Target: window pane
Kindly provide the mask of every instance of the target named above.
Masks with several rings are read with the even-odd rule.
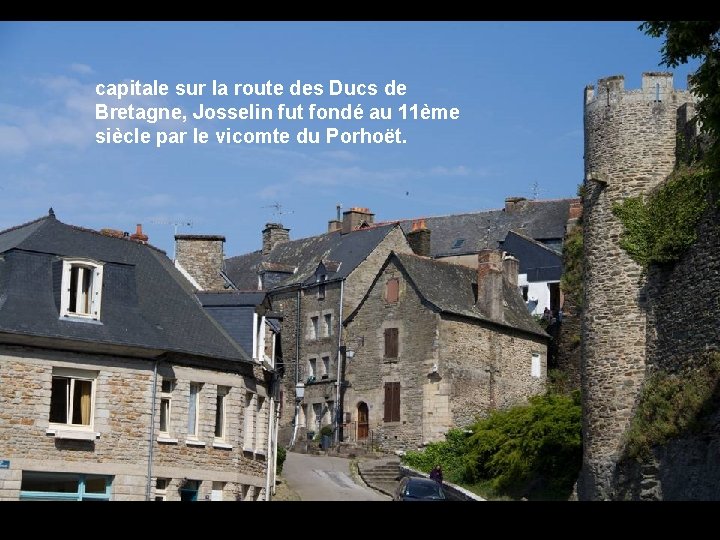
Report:
[[[78,493],[79,479],[77,475],[72,475],[56,473],[23,472],[21,487],[21,491],[37,491],[63,493]]]
[[[161,391],[165,393],[171,393],[173,389],[173,380],[171,379],[163,379],[161,385]]]
[[[69,379],[62,377],[53,377],[52,380],[51,403],[50,410],[50,422],[67,424],[68,393]]]
[[[93,476],[87,475],[85,481],[85,493],[105,493],[107,488],[107,477],[103,476]]]
[[[70,271],[70,289],[69,291],[70,295],[68,310],[71,312],[77,312],[77,288],[79,267],[73,267]]]
[[[79,302],[79,312],[86,314],[90,314],[90,305],[92,270],[85,268],[81,268],[82,282],[81,292]]]
[[[190,395],[188,413],[188,435],[196,435],[196,427],[198,392],[198,386],[195,384],[190,384]]]
[[[224,394],[218,394],[216,401],[216,407],[215,430],[215,437],[219,438],[223,438],[224,434]]]
[[[170,399],[161,399],[160,414],[160,432],[168,432],[169,411],[170,407]]]
[[[92,381],[74,380],[73,403],[73,419],[72,424],[81,425],[90,425],[91,413]]]

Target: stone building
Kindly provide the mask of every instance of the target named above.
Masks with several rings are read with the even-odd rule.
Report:
[[[546,390],[547,335],[529,314],[517,288],[518,261],[497,250],[483,250],[477,255],[475,268],[436,260],[414,254],[393,253],[388,256],[359,305],[346,318],[346,362],[343,398],[346,415],[346,438],[352,440],[371,440],[374,445],[386,450],[409,450],[442,438],[448,429],[469,424],[493,409],[510,407]]]
[[[268,459],[273,444],[272,369],[250,357],[202,307],[190,285],[162,252],[149,245],[141,230],[133,236],[110,230],[105,234],[60,223],[51,211],[46,217],[0,232],[0,464],[0,499],[108,500],[262,500],[269,497],[268,485],[274,474],[274,460]]]
[[[623,450],[623,437],[630,423],[646,372],[648,339],[652,340],[654,330],[648,323],[648,299],[647,274],[619,245],[623,225],[612,212],[612,206],[628,197],[647,194],[665,180],[675,167],[678,129],[684,130],[686,121],[692,116],[693,98],[689,91],[674,89],[672,73],[643,73],[641,89],[625,90],[623,75],[599,79],[597,86],[586,86],[584,105],[585,142],[584,251],[584,299],[582,357],[583,427],[584,447],[583,466],[577,488],[579,499],[611,499],[617,497],[617,465]],[[689,300],[695,321],[707,320],[707,315],[698,314],[697,306],[708,306],[707,299],[697,302],[687,289],[667,289],[674,305],[680,297]],[[692,282],[701,283],[712,274],[693,274]],[[674,317],[670,325],[678,329],[678,319]],[[709,317],[716,321],[716,314]]]

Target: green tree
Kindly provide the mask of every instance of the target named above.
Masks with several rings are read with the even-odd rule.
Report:
[[[640,30],[653,37],[664,37],[665,41],[661,48],[662,63],[671,68],[687,63],[690,59],[700,59],[700,65],[689,78],[694,93],[699,99],[697,111],[703,130],[711,138],[707,158],[712,169],[717,169],[720,164],[720,105],[720,21],[646,21],[639,26]]]

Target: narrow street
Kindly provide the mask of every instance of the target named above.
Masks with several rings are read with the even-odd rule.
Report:
[[[282,477],[290,490],[299,496],[302,501],[389,501],[390,498],[358,483],[354,480],[350,470],[351,460],[346,458],[310,455],[288,452],[283,468]]]

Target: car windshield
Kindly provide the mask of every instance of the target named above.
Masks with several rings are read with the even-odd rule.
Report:
[[[405,495],[408,497],[426,499],[443,499],[445,498],[441,488],[437,483],[433,482],[432,483],[426,482],[409,482],[405,491]]]

